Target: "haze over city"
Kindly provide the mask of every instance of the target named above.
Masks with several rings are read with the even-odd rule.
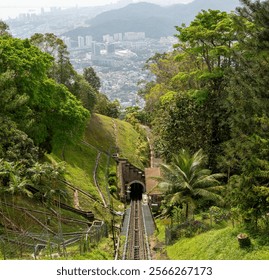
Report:
[[[101,80],[101,90],[111,100],[117,99],[123,107],[135,105],[143,106],[143,101],[137,94],[140,82],[151,79],[143,69],[145,62],[156,53],[171,51],[176,40],[174,36],[175,32],[175,26],[190,22],[201,9],[233,10],[238,0],[142,0],[64,0],[42,0],[38,1],[30,0],[21,1],[17,0],[11,0],[4,6],[0,6],[0,18],[7,21],[12,36],[22,38],[29,38],[36,33],[52,33],[61,38],[69,51],[70,61],[77,72],[82,73],[84,69],[90,66],[94,68]]]
[[[6,3],[0,5],[0,19],[4,20],[9,18],[13,18],[17,16],[21,13],[40,13],[40,9],[43,8],[45,9],[51,7],[60,7],[65,8],[72,7],[76,7],[99,6],[120,3],[126,3],[149,2],[162,5],[168,5],[178,3],[189,3],[193,0],[150,0],[146,1],[138,0],[83,0],[38,0],[40,1],[32,0],[24,0],[23,2],[19,0],[11,0]]]

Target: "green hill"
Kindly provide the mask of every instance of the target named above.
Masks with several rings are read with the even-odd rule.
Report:
[[[191,238],[183,238],[174,244],[167,247],[166,250],[169,259],[178,260],[265,260],[269,259],[269,255],[268,246],[265,240],[257,235],[250,234],[251,244],[250,248],[240,248],[237,240],[237,236],[241,231],[243,229],[228,227],[220,229],[211,230],[207,232]]]
[[[107,186],[106,177],[110,172],[116,172],[116,162],[113,160],[112,155],[117,152],[120,157],[128,158],[130,162],[139,167],[143,167],[143,165],[136,156],[137,152],[136,147],[139,140],[140,136],[133,128],[131,124],[117,119],[113,119],[99,114],[93,114],[85,132],[84,138],[81,142],[74,144],[70,144],[53,151],[53,153],[49,157],[50,160],[58,162],[65,161],[67,173],[65,177],[68,182],[75,186],[77,186],[84,191],[90,193],[97,201],[102,202],[102,197],[108,205],[109,197]],[[105,218],[106,216],[102,212],[99,205],[104,203],[97,203],[93,206],[97,208],[95,215],[99,218]],[[102,193],[101,197],[96,187],[93,174],[96,167],[97,182],[98,180]],[[90,206],[81,197],[80,206],[86,209]],[[95,211],[92,208],[88,210]]]
[[[122,33],[127,32],[145,32],[146,37],[159,39],[160,37],[167,36],[173,36],[175,32],[174,26],[179,26],[183,23],[188,24],[194,19],[195,15],[202,10],[213,9],[227,11],[235,10],[236,7],[240,5],[239,0],[226,0],[225,2],[220,0],[197,0],[187,4],[177,4],[165,6],[161,6],[145,2],[133,3],[121,8],[111,10],[101,13],[94,18],[87,21],[88,27],[78,27],[63,34],[64,35],[76,39],[78,35],[83,36],[89,35],[93,36],[94,40],[102,40],[102,36],[106,34]]]
[[[141,137],[129,123],[97,114],[93,114],[89,122],[83,139],[76,143],[64,145],[54,149],[52,153],[46,156],[49,162],[64,164],[66,172],[63,180],[59,181],[53,188],[52,199],[47,194],[46,201],[42,201],[34,194],[33,199],[20,195],[5,195],[0,201],[0,258],[9,259],[27,259],[35,257],[48,258],[60,257],[65,258],[80,258],[109,259],[113,258],[113,246],[111,238],[105,239],[106,244],[111,242],[111,251],[102,252],[102,238],[109,237],[112,215],[110,209],[113,201],[114,211],[123,211],[123,204],[117,199],[117,195],[110,195],[107,180],[110,175],[116,173],[116,163],[112,156],[116,151],[120,156],[128,158],[134,164],[141,167],[141,163],[136,156],[137,143]],[[93,222],[92,214],[99,224],[97,231],[89,232],[89,229]],[[115,225],[119,228],[121,221],[121,216],[115,216]],[[64,192],[68,196],[63,196]],[[101,225],[102,221],[106,222]]]

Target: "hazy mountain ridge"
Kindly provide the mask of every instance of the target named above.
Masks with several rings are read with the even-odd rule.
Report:
[[[155,4],[144,2],[134,3],[119,9],[107,11],[98,15],[92,19],[85,22],[90,25],[87,27],[80,27],[63,34],[75,38],[79,35],[92,35],[95,40],[100,40],[102,36],[106,34],[121,33],[129,31],[130,32],[145,32],[147,37],[154,38],[159,38],[163,36],[172,36],[175,32],[174,25],[181,25],[183,22],[187,24],[192,21],[199,11],[210,9],[217,9],[230,12],[235,9],[239,4],[239,0],[225,0],[225,4],[223,0],[196,0],[188,4],[176,4],[169,6],[160,6]]]

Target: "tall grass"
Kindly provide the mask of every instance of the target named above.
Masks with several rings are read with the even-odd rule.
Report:
[[[208,231],[208,232],[198,235],[192,238],[183,238],[177,242],[173,245],[167,247],[167,252],[169,259],[178,260],[269,260],[269,243],[261,245],[260,237],[254,236],[250,236],[251,242],[252,243],[250,247],[244,249],[240,248],[237,240],[237,235],[243,230],[239,228],[233,228],[229,226],[222,229]]]

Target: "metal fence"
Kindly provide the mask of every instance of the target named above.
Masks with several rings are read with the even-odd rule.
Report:
[[[108,237],[108,229],[106,223],[102,221],[94,221],[86,232],[60,233],[55,235],[45,232],[39,234],[28,232],[9,231],[0,233],[0,259],[18,259],[59,258],[59,257],[63,258],[68,257],[69,252],[69,248],[72,248],[72,254],[82,254],[89,251],[92,244],[98,244],[103,237]]]

